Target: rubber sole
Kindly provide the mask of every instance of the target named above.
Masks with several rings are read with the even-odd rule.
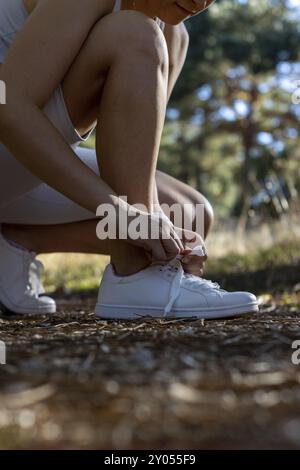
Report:
[[[21,308],[17,305],[16,305],[7,298],[5,294],[1,288],[0,289],[0,304],[4,309],[6,311],[17,314],[24,315],[36,315],[55,314],[57,310],[56,305],[50,306],[52,307],[46,306],[42,306],[34,308],[34,307],[27,310],[24,310],[24,308]]]
[[[9,313],[21,315],[50,315],[55,314],[57,310],[56,307],[52,309],[47,308],[41,309],[43,308],[33,309],[27,310],[25,311],[16,307],[12,308],[10,308],[5,305],[1,302],[0,301],[0,306],[2,307],[4,311]]]
[[[116,305],[117,306],[98,304],[96,306],[96,316],[104,319],[119,320],[136,320],[148,317],[149,318],[188,319],[186,318],[195,319],[209,319],[228,318],[236,316],[258,312],[259,308],[257,302],[249,303],[248,304],[228,307],[221,307],[217,309],[190,309],[185,311],[183,310],[172,310],[165,318],[164,311],[158,308],[133,307]]]

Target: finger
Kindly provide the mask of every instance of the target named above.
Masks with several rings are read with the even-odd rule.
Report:
[[[181,261],[183,264],[193,266],[203,267],[205,264],[206,260],[203,256],[203,258],[201,258],[198,256],[185,256]]]
[[[194,6],[192,7],[192,11],[197,12],[203,11],[205,8],[206,2],[207,4],[206,0],[192,0],[192,2]]]
[[[197,235],[192,233],[193,232],[187,233],[188,232],[183,232],[183,242],[186,243],[195,243],[197,239]]]
[[[181,252],[181,248],[179,246],[173,238],[169,238],[171,239],[163,239],[162,242],[163,247],[165,251],[166,256],[171,259],[176,257]]]
[[[181,253],[182,256],[187,256],[192,253],[192,249],[188,248],[184,248],[184,249]]]
[[[197,234],[194,234],[196,233],[190,231],[184,230],[178,227],[174,227],[175,231],[183,246],[183,249],[185,249],[185,244],[190,243],[196,243],[197,239]]]
[[[160,261],[164,262],[168,260],[168,258],[165,250],[160,240],[156,240],[155,243],[153,243],[149,244],[149,248],[147,248],[147,251],[151,253],[151,257],[152,261]]]
[[[181,239],[176,231],[176,229],[174,229],[172,233],[172,235],[179,248],[179,249],[181,253],[184,249],[184,245]]]
[[[202,268],[198,269],[187,267],[184,266],[183,268],[185,273],[193,275],[199,277],[203,277],[204,273],[203,269]]]
[[[198,274],[199,272],[203,272],[204,268],[205,267],[203,263],[182,263],[182,266],[185,272],[187,272],[191,274]]]
[[[209,8],[213,3],[215,3],[216,0],[207,0],[206,3],[204,10],[205,8],[205,10]]]
[[[207,257],[203,256],[196,256],[191,254],[187,254],[189,255],[184,256],[181,261],[183,262],[197,264],[205,263],[207,261]]]
[[[208,255],[198,256],[191,254],[186,256],[183,258],[189,258],[190,263],[191,262],[195,262],[195,263],[199,262],[200,263],[205,263],[208,259]]]

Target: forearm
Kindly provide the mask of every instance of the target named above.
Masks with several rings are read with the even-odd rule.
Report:
[[[14,97],[9,104],[0,107],[0,140],[23,165],[44,182],[94,214],[100,203],[114,203],[116,199],[112,189],[96,174],[80,161],[68,144],[64,141],[59,132],[37,106],[24,99]]]

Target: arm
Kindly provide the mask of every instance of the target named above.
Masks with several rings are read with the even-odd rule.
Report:
[[[0,79],[6,83],[7,91],[7,104],[0,106],[0,139],[20,162],[42,180],[80,205],[95,213],[99,204],[105,202],[111,203],[115,201],[111,188],[81,162],[59,133],[43,113],[42,109],[67,71],[94,24],[107,13],[110,2],[105,0],[85,0],[84,5],[84,14],[82,14],[83,5],[81,0],[45,0],[38,5],[17,37],[0,69]]]

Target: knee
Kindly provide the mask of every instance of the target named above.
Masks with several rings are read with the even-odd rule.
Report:
[[[142,13],[135,11],[127,11],[111,14],[100,20],[94,28],[93,35],[94,36],[93,43],[98,44],[102,51],[103,39],[105,36],[110,52],[117,61],[124,60],[128,62],[133,62],[136,57],[138,62],[144,59],[158,67],[167,70],[169,62],[167,46],[163,33],[156,22]]]
[[[121,36],[120,42],[121,46],[120,50],[122,54],[126,53],[127,57],[134,55],[137,56],[138,60],[145,60],[152,63],[155,66],[167,71],[168,64],[169,62],[166,42],[163,34],[157,23],[142,13],[136,12],[125,11],[119,13],[120,29],[119,33]]]

